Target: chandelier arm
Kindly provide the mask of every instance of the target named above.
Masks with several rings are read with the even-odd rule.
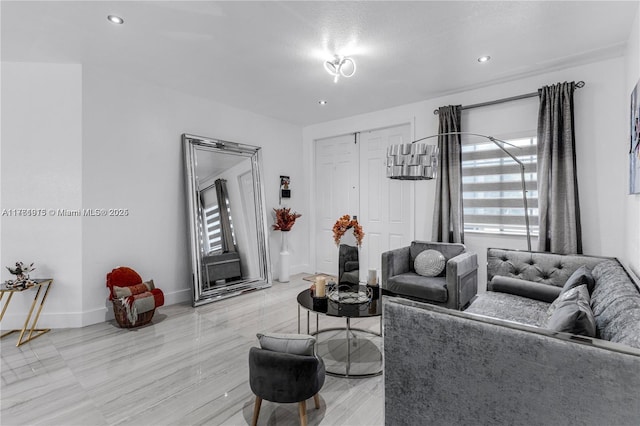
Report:
[[[341,75],[347,78],[351,77],[355,74],[356,70],[356,65],[354,60],[353,62],[353,59],[346,57],[341,61],[339,69],[341,74]],[[344,71],[343,67],[346,62],[350,63],[353,69],[351,73],[347,75]]]
[[[324,67],[327,72],[332,75],[335,75],[337,72],[336,64],[330,61],[325,61],[324,63]]]

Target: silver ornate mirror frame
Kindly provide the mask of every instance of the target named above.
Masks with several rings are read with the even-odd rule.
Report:
[[[245,292],[272,286],[272,280],[267,233],[267,225],[262,174],[261,147],[254,146],[186,134],[182,134],[182,138],[185,167],[186,194],[190,237],[192,274],[193,300],[193,307],[207,303],[238,295]],[[245,257],[254,254],[258,259],[249,259],[254,265],[248,275],[243,269],[241,276],[233,276],[240,268],[241,256],[237,255],[230,260],[227,252],[218,251],[213,255],[207,252],[212,246],[205,247],[203,232],[206,220],[202,193],[213,185],[202,188],[206,183],[207,176],[198,176],[198,169],[202,175],[207,163],[212,161],[231,164],[250,161],[253,198],[255,209],[255,229],[251,223],[246,231],[246,241],[252,250],[257,249],[257,253],[245,253]],[[217,264],[225,270],[225,279],[216,279],[211,277],[211,271],[216,270],[213,264]],[[231,228],[236,227],[235,232],[239,231],[240,221],[232,222]],[[242,207],[247,207],[250,200],[243,200],[248,203]],[[217,257],[220,261],[211,261]],[[244,191],[245,196],[251,191]],[[229,197],[226,201],[230,207]],[[252,215],[246,214],[245,219]],[[206,173],[214,173],[207,170]]]

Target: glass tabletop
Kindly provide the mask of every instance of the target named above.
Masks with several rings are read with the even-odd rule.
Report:
[[[323,298],[315,298],[311,296],[310,288],[298,293],[297,300],[299,305],[311,311],[329,316],[355,318],[359,318],[379,316],[382,314],[382,301],[378,291],[374,290],[372,296],[367,301],[360,303],[342,303],[332,300],[327,297]],[[360,291],[366,291],[366,286],[360,285]]]

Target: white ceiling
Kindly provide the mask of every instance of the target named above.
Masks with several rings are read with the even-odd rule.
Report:
[[[628,38],[639,1],[487,1],[287,2],[137,1],[117,2],[5,1],[0,2],[1,24],[1,56],[3,61],[78,63],[105,69],[299,125],[305,125],[391,107],[573,65],[620,55]],[[356,76],[333,83],[322,63],[336,52],[354,57],[358,67]],[[123,16],[125,24],[117,27],[106,20],[108,13]],[[476,58],[487,53],[493,60],[481,65]],[[330,103],[322,108],[317,100],[326,99]]]

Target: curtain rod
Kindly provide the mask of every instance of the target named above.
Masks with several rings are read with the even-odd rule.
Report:
[[[461,107],[461,110],[463,110],[481,107],[512,101],[533,97],[537,97],[540,93],[538,91],[530,93],[516,96],[490,101]],[[585,81],[580,81],[575,84],[575,88],[581,88],[585,86]],[[434,115],[438,115],[440,110],[436,109],[433,112]]]

